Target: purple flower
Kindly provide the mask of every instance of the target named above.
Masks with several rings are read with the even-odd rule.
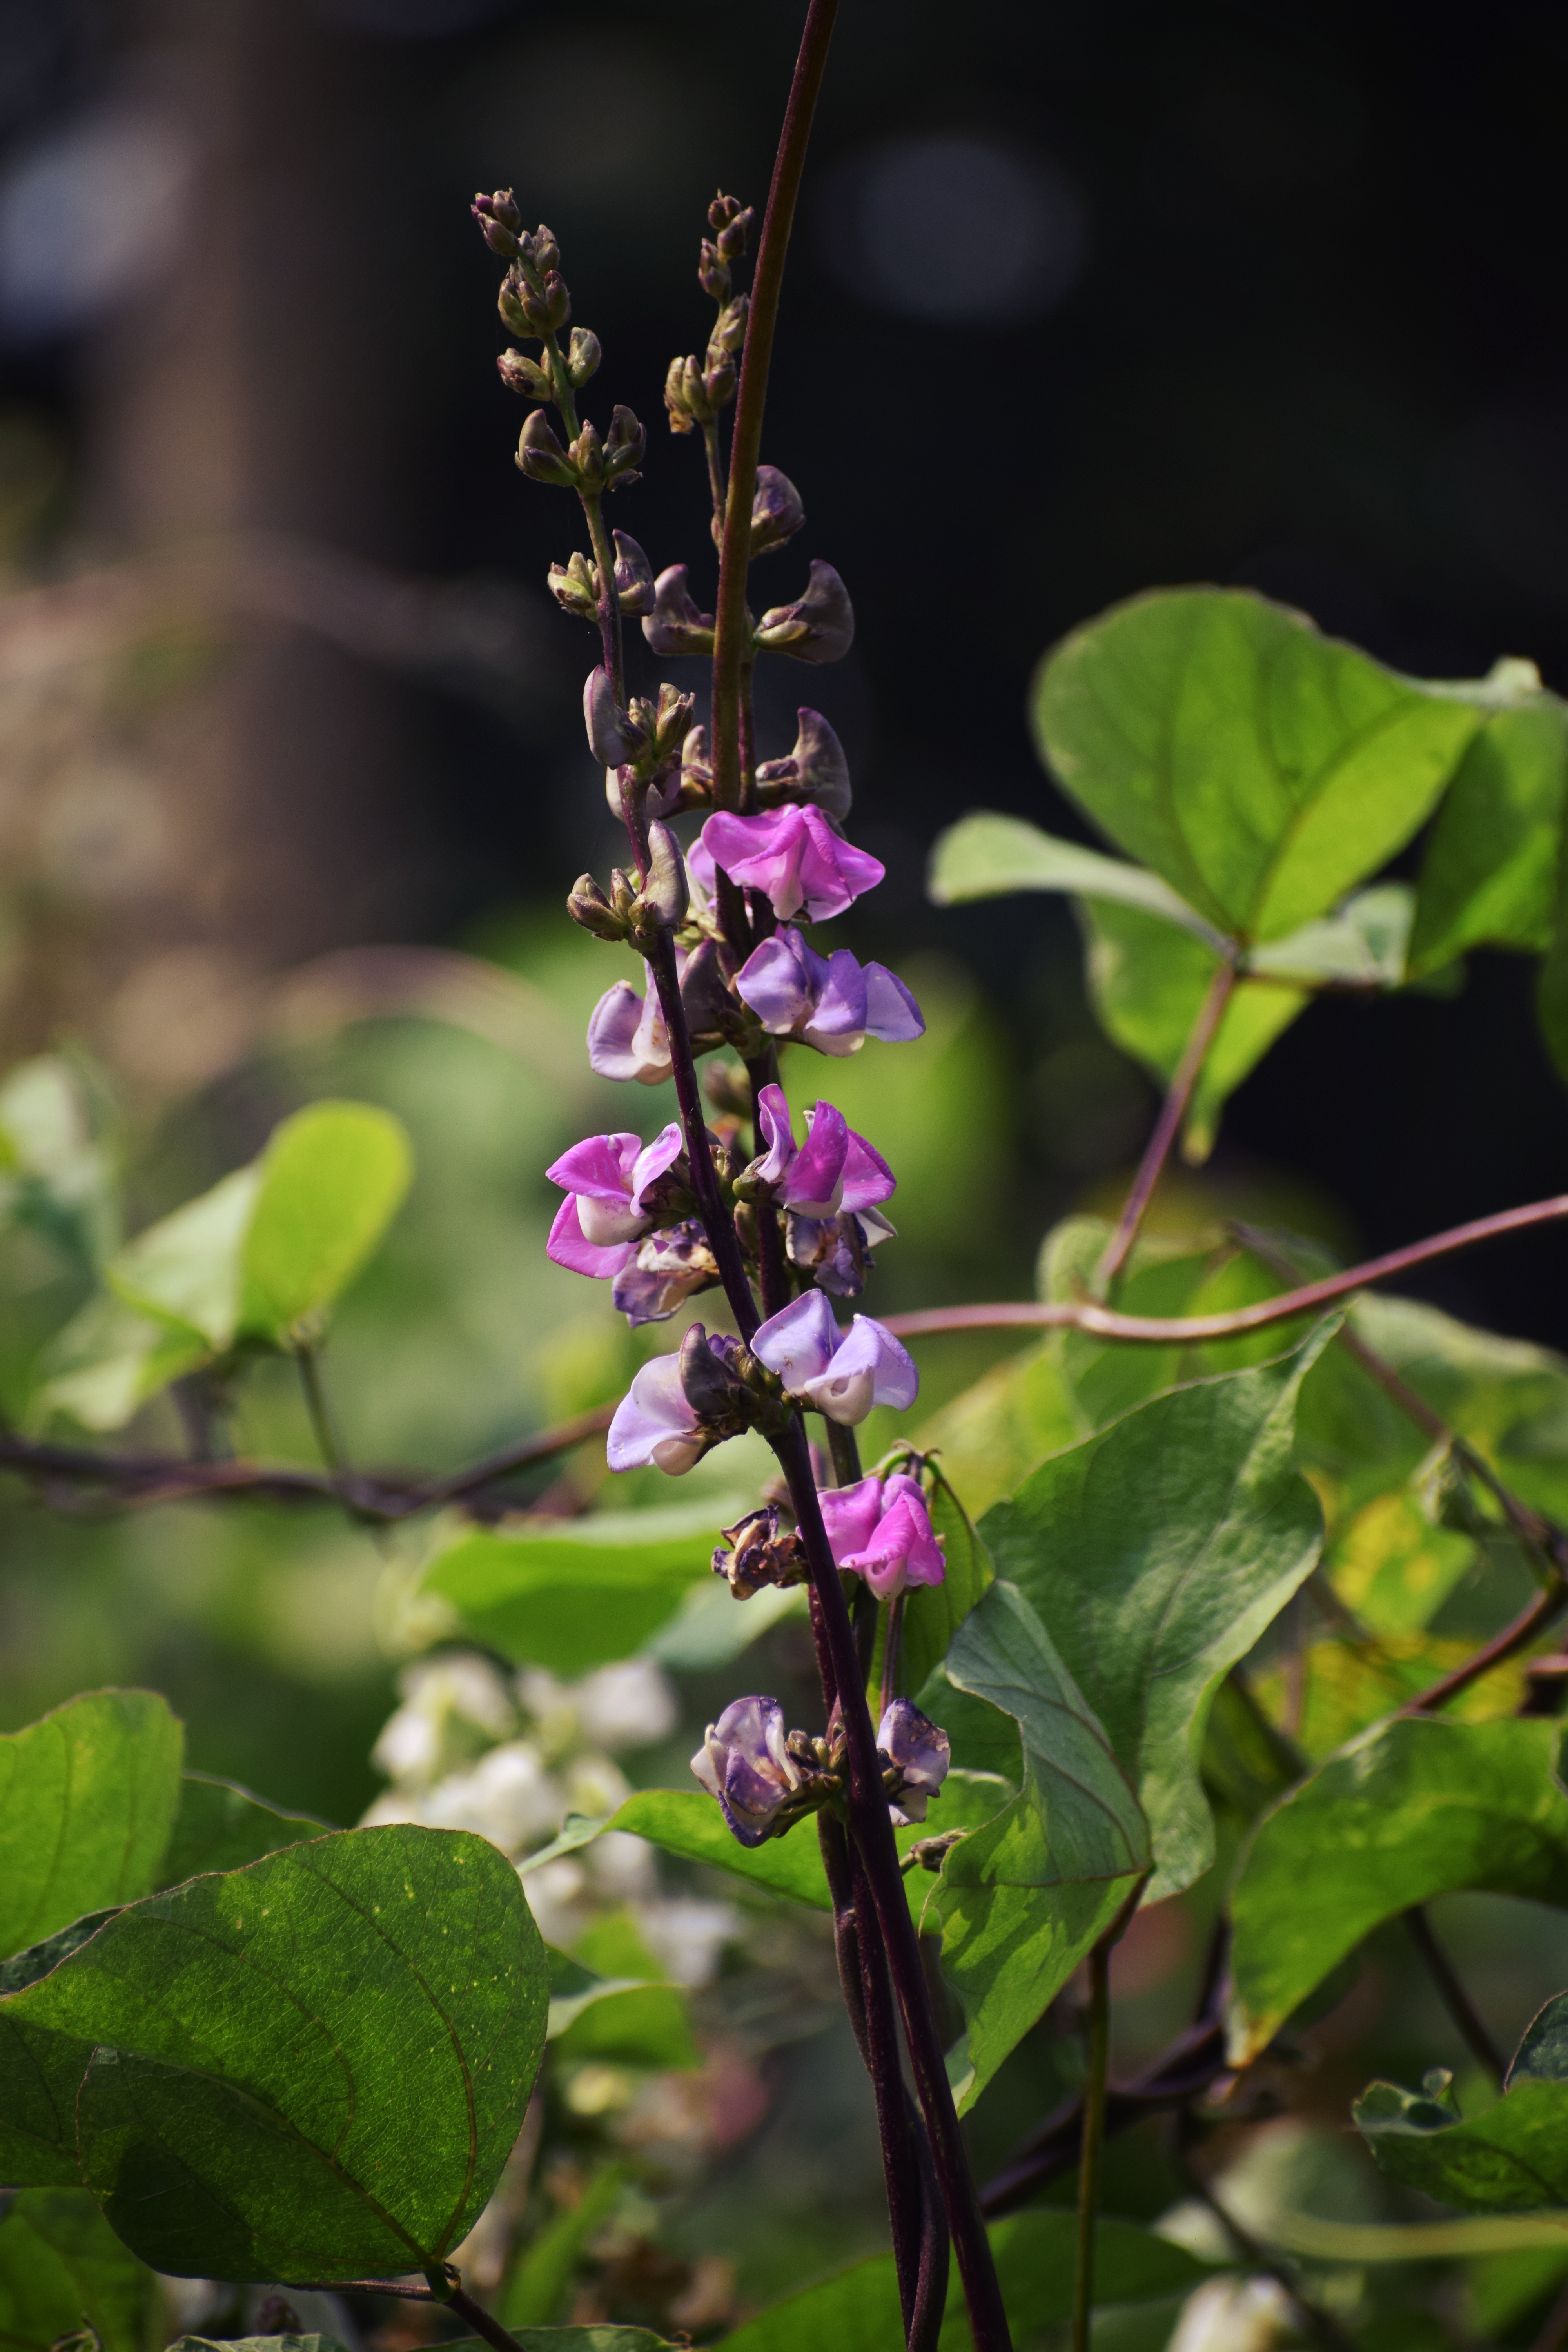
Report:
[[[890,1600],[911,1586],[941,1584],[946,1573],[941,1538],[934,1536],[923,1491],[916,1479],[900,1472],[882,1481],[872,1475],[847,1487],[821,1492],[819,1500],[834,1560],[842,1570],[860,1576],[879,1600]]]
[[[642,627],[648,646],[659,657],[710,654],[713,642],[714,616],[700,612],[689,593],[687,565],[667,567],[655,583],[653,608],[643,619]]]
[[[881,862],[845,842],[816,808],[792,805],[747,816],[720,811],[708,819],[688,861],[710,897],[715,890],[714,866],[721,866],[737,885],[763,890],[781,921],[804,910],[808,920],[823,920],[839,913],[885,877]]]
[[[817,1219],[789,1212],[785,1220],[785,1249],[790,1262],[809,1275],[818,1287],[837,1297],[852,1297],[862,1294],[867,1270],[875,1266],[870,1250],[897,1236],[897,1229],[877,1209],[867,1209],[854,1214],[846,1212],[834,1218]]]
[[[617,1276],[635,1255],[634,1244],[651,1229],[654,1220],[644,1204],[644,1190],[669,1169],[681,1153],[683,1141],[679,1124],[671,1121],[646,1149],[637,1136],[625,1132],[591,1138],[575,1146],[546,1170],[547,1177],[568,1193],[552,1224],[546,1253],[554,1263],[599,1279]]]
[[[840,659],[848,652],[854,636],[854,615],[846,586],[834,567],[816,559],[810,564],[808,586],[803,597],[790,604],[766,610],[757,626],[758,642],[780,652],[817,665]]]
[[[878,1748],[903,1775],[897,1802],[889,1807],[894,1823],[902,1826],[924,1821],[930,1797],[939,1792],[951,1765],[951,1748],[948,1733],[925,1717],[908,1698],[894,1699],[884,1714],[877,1734]]]
[[[614,1280],[613,1305],[626,1316],[631,1328],[668,1318],[687,1298],[716,1284],[721,1277],[700,1219],[689,1219],[644,1238]]]
[[[693,1776],[720,1802],[727,1824],[742,1845],[755,1848],[770,1835],[779,1813],[801,1788],[802,1774],[787,1752],[784,1712],[777,1700],[755,1695],[734,1700],[707,1730],[703,1746],[690,1760]]]
[[[735,979],[736,991],[772,1034],[795,1038],[830,1056],[844,1057],[858,1050],[868,1034],[885,1042],[906,1042],[923,1034],[924,1022],[916,1002],[900,982],[878,962],[861,966],[848,950],[840,949],[826,959],[817,955],[795,928],[786,925],[755,950]]]
[[[672,1075],[668,1036],[656,992],[650,982],[646,998],[639,997],[629,982],[622,979],[601,998],[591,1017],[587,1035],[589,1063],[595,1075],[617,1080],[636,1080],[646,1085],[660,1084]],[[678,965],[685,961],[678,950]]]
[[[891,1334],[873,1319],[856,1315],[847,1336],[840,1331],[826,1297],[815,1287],[763,1323],[752,1339],[752,1352],[782,1380],[786,1392],[842,1424],[852,1425],[864,1420],[876,1404],[907,1410],[918,1394],[919,1374],[911,1359]]]
[[[809,1138],[803,1147],[795,1146],[788,1105],[781,1086],[763,1087],[758,1097],[758,1125],[770,1148],[764,1157],[752,1164],[752,1175],[769,1185],[773,1198],[787,1209],[814,1219],[868,1210],[889,1198],[896,1188],[896,1179],[872,1146],[848,1129],[840,1111],[819,1100],[807,1114]]]
[[[700,1423],[682,1385],[680,1359],[675,1355],[664,1355],[644,1365],[634,1378],[629,1391],[617,1407],[607,1436],[606,1461],[612,1472],[655,1465],[671,1475],[682,1475],[698,1463],[714,1440]]]
[[[756,772],[759,804],[766,810],[791,801],[814,803],[837,823],[843,823],[853,800],[847,761],[837,734],[823,716],[806,706],[797,709],[797,739],[790,755],[761,764]]]

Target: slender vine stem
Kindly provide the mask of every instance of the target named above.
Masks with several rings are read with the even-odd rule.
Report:
[[[1568,1603],[1568,1585],[1560,1580],[1538,1595],[1522,1612],[1467,1660],[1395,1711],[1401,1717],[1434,1713],[1493,1669],[1528,1647]]]
[[[1093,2305],[1094,2254],[1098,2210],[1100,2163],[1105,2131],[1109,2043],[1109,1944],[1101,1940],[1089,1955],[1089,2070],[1085,2095],[1079,2168],[1077,2252],[1072,2323],[1072,2352],[1089,2352]]]
[[[1405,1927],[1415,1948],[1433,1980],[1452,2021],[1474,2056],[1500,2089],[1507,2065],[1440,1940],[1436,1937],[1424,1906],[1415,1906],[1404,1914]]]
[[[1069,1328],[1109,1339],[1152,1344],[1195,1343],[1239,1336],[1331,1305],[1362,1288],[1478,1244],[1568,1218],[1568,1193],[1477,1219],[1245,1308],[1207,1316],[1169,1318],[1122,1314],[1092,1301],[1005,1302],[913,1311],[883,1318],[885,1328],[903,1338],[984,1328]]]
[[[1124,1206],[1096,1273],[1096,1286],[1103,1292],[1119,1273],[1131,1249],[1142,1218],[1162,1175],[1237,980],[1236,959],[1227,955],[1217,966],[1207,989]]]
[[[331,1491],[348,1499],[344,1490],[348,1468],[321,1379],[319,1357],[314,1348],[301,1345],[293,1351],[300,1381],[316,1445],[330,1475]]]
[[[719,810],[742,806],[741,711],[742,667],[752,641],[745,599],[752,510],[768,378],[786,257],[811,128],[837,10],[837,0],[811,0],[789,95],[756,255],[732,427],[715,623],[712,713],[713,801]]]

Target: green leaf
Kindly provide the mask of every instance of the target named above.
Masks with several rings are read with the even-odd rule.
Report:
[[[941,1468],[973,1517],[978,1517],[994,1501],[1015,1490],[1045,1456],[1072,1443],[1085,1432],[1072,1398],[1062,1379],[1056,1352],[1049,1341],[1035,1344],[994,1366],[919,1429],[911,1442],[921,1452],[938,1451]]]
[[[904,1602],[901,1664],[905,1688],[919,1689],[947,1654],[955,1633],[993,1580],[994,1571],[989,1558],[963,1506],[943,1475],[930,1495],[930,1514],[933,1530],[943,1543],[946,1570],[942,1584],[911,1589]]]
[[[854,2263],[797,2291],[747,2321],[722,2340],[718,2352],[898,2352],[903,2342],[895,2266],[891,2255],[879,2255]],[[992,2225],[989,2234],[1005,2309],[1016,2338],[1024,2342],[1070,2317],[1074,2297],[1076,2216],[1070,2210],[1035,2209]],[[1096,2230],[1095,2305],[1131,2305],[1189,2290],[1215,2273],[1211,2266],[1129,2221],[1102,2216]],[[938,2352],[968,2352],[971,2337],[962,2289],[953,2265]]]
[[[1042,755],[1071,795],[1120,847],[1157,873],[1216,929],[1249,940],[1279,938],[1325,912],[1407,842],[1426,816],[1481,721],[1475,707],[1399,678],[1352,647],[1322,637],[1303,615],[1248,593],[1202,588],[1152,593],[1119,606],[1074,632],[1046,658],[1033,689],[1033,715]]]
[[[512,2267],[498,2300],[496,2315],[508,2329],[542,2329],[558,2315],[569,2291],[581,2253],[611,2215],[627,2175],[620,2165],[603,2164],[592,2174],[576,2205],[563,2210],[541,2230]]]
[[[1568,1905],[1568,1799],[1553,1776],[1562,1727],[1542,1719],[1469,1724],[1423,1717],[1396,1720],[1369,1733],[1323,1765],[1260,1822],[1242,1859],[1231,1900],[1235,2000],[1231,2027],[1232,2057],[1242,2063],[1264,2047],[1288,2014],[1380,1923],[1445,1891],[1465,1888]]]
[[[1110,1037],[1164,1086],[1179,1063],[1219,962],[1219,956],[1201,943],[1132,908],[1094,906],[1083,909],[1088,983],[1095,1013]],[[1308,990],[1244,978],[1234,990],[1223,1014],[1186,1115],[1182,1150],[1190,1163],[1201,1164],[1212,1149],[1224,1103],[1311,999]]]
[[[85,2189],[55,2188],[24,2190],[0,2214],[0,2343],[10,2352],[48,2352],[57,2339],[90,2327],[103,2352],[150,2352],[163,2340],[162,2293],[158,2280],[113,2233],[92,2197]]]
[[[101,1433],[122,1428],[151,1396],[210,1358],[209,1343],[193,1328],[141,1314],[111,1293],[100,1292],[90,1298],[45,1348],[39,1364],[40,1381],[30,1404],[30,1418],[38,1423],[59,1412],[69,1415],[83,1427]]]
[[[1223,947],[1226,934],[1218,932],[1155,874],[1051,835],[1024,820],[983,810],[968,814],[939,837],[931,855],[928,896],[940,906],[1030,890],[1056,891],[1133,907],[1194,934],[1214,948]]]
[[[677,1986],[659,1979],[638,1937],[633,1961],[642,1974],[602,1975],[561,1953],[551,1952],[552,1985],[547,2039],[558,2045],[558,2054],[572,2060],[594,2059],[663,2069],[684,2070],[700,2067],[701,2060],[691,2032],[682,1992]]]
[[[178,1802],[184,1730],[161,1696],[142,1691],[107,1691],[76,1697],[29,1727],[0,1738],[0,1959],[36,1944],[84,1914],[133,1900],[151,1889]]]
[[[1127,1902],[1152,1864],[1148,1828],[1127,1775],[1037,1614],[1015,1586],[996,1581],[960,1627],[946,1661],[945,1673],[956,1686],[1013,1717],[1021,1736],[1023,1768],[1020,1793],[947,1855],[933,1904],[942,1924],[942,1971],[959,1996],[966,2021],[968,2072],[954,2091],[965,2112]]]
[[[787,1619],[806,1617],[809,1609],[805,1587],[764,1587],[740,1603],[723,1580],[710,1578],[706,1584],[688,1585],[676,1612],[642,1645],[641,1653],[677,1672],[710,1672],[731,1664],[773,1626]]]
[[[323,1834],[332,1826],[309,1815],[284,1813],[236,1784],[204,1774],[185,1774],[182,1780],[174,1825],[159,1867],[157,1884],[167,1888],[203,1873],[230,1871],[294,1843]]]
[[[321,2280],[433,2267],[478,2219],[516,2137],[543,2045],[549,1971],[514,1869],[494,1847],[468,1833],[391,1826],[334,1833],[222,1875],[200,1877],[121,1912],[48,1975],[0,2002],[0,2171],[31,2157],[42,2168],[71,2146],[112,2227],[142,2258],[167,2273],[244,2280]]]
[[[240,1266],[240,1327],[247,1331],[281,1343],[296,1327],[317,1316],[341,1294],[372,1255],[406,1194],[414,1167],[406,1130],[390,1113],[368,1105],[341,1101],[311,1104],[275,1128],[258,1163],[259,1189],[244,1238]]]
[[[722,1500],[695,1507],[677,1505],[637,1512],[601,1512],[574,1522],[542,1521],[528,1533],[500,1535],[475,1531],[437,1557],[425,1574],[422,1587],[450,1601],[472,1636],[514,1659],[572,1676],[634,1651],[676,1614],[691,1588],[711,1578],[711,1559],[727,1511]]]
[[[1555,697],[1538,690],[1517,706],[1489,716],[1462,759],[1433,826],[1422,869],[1410,953],[1411,967],[1419,973],[1440,969],[1471,948],[1488,943],[1539,951],[1550,946],[1555,923],[1559,849],[1568,765],[1568,709]]]
[[[255,1164],[230,1173],[211,1189],[137,1235],[110,1262],[106,1273],[110,1288],[133,1310],[170,1328],[184,1340],[195,1336],[213,1353],[226,1352],[236,1337],[241,1297],[241,1249],[260,1186],[260,1169]]]
[[[105,1144],[94,1138],[92,1120],[79,1072],[64,1055],[44,1055],[16,1065],[0,1082],[0,1224],[15,1221],[46,1235],[66,1256],[96,1272],[117,1243],[119,1213],[113,1157]]]
[[[1350,898],[1333,917],[1315,919],[1283,938],[1257,947],[1247,956],[1246,970],[1254,974],[1302,982],[1309,985],[1373,989],[1399,987],[1405,978],[1407,948],[1415,909],[1415,894],[1407,884],[1393,881],[1367,889]]]
[[[1441,2072],[1422,2093],[1411,2093],[1387,2082],[1373,2082],[1352,2108],[1353,2117],[1383,2170],[1400,2182],[1449,2205],[1481,2212],[1521,2212],[1568,2206],[1568,2082],[1559,2071],[1564,2053],[1561,2012],[1568,2003],[1559,1995],[1529,2030],[1507,2077],[1503,2097],[1476,2119],[1461,2120]]]
[[[1328,1318],[1297,1350],[1273,1364],[1214,1378],[1151,1400],[1100,1433],[1043,1464],[1011,1501],[994,1506],[981,1527],[999,1575],[1016,1583],[1035,1608],[1136,1787],[1150,1824],[1157,1866],[1148,1900],[1178,1891],[1201,1874],[1214,1856],[1213,1826],[1197,1769],[1213,1691],[1310,1573],[1321,1548],[1321,1514],[1316,1496],[1293,1465],[1293,1419],[1301,1381],[1336,1328]]]
[[[670,2352],[666,2340],[652,2331],[635,2326],[609,2323],[570,2326],[514,2328],[510,2331],[521,2352]],[[441,2352],[479,2352],[480,2337],[445,2339]]]

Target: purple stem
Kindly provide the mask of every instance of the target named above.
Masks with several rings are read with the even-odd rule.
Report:
[[[1197,1081],[1237,982],[1237,965],[1229,956],[1215,968],[1116,1228],[1097,1270],[1097,1286],[1106,1287],[1121,1269],[1132,1246],[1142,1217],[1163,1170]]]

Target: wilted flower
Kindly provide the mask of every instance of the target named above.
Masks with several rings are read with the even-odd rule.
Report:
[[[606,1461],[612,1472],[655,1465],[671,1475],[681,1475],[693,1467],[715,1440],[701,1425],[683,1390],[679,1358],[667,1354],[642,1366],[615,1413],[606,1441]]]
[[[591,751],[607,770],[635,760],[647,746],[647,736],[619,709],[608,672],[602,664],[588,674],[584,691],[584,723]]]
[[[617,981],[598,1003],[591,1017],[587,1035],[589,1065],[596,1076],[620,1080],[635,1080],[648,1086],[662,1083],[672,1075],[668,1035],[656,992],[650,982],[646,998],[639,997],[629,982]],[[678,950],[678,967],[685,961]]]
[[[644,635],[652,651],[660,657],[712,653],[714,615],[700,612],[688,589],[688,568],[685,564],[668,567],[656,580],[653,609],[643,619]]]
[[[772,1697],[754,1696],[735,1699],[707,1729],[703,1746],[690,1760],[693,1776],[720,1802],[728,1826],[744,1847],[756,1847],[771,1834],[780,1813],[802,1788],[802,1769],[788,1753],[783,1707]]]
[[[781,922],[804,910],[807,920],[825,920],[845,910],[856,898],[882,881],[885,869],[879,861],[842,840],[817,808],[791,805],[746,816],[721,811],[709,817],[689,855],[689,866],[710,897],[715,889],[715,866],[721,866],[736,884],[763,891]]]
[[[750,554],[753,557],[783,544],[804,525],[804,508],[798,491],[779,468],[764,464],[758,466],[751,524]]]
[[[946,1574],[941,1538],[933,1534],[925,1497],[917,1479],[898,1472],[883,1481],[871,1475],[848,1486],[821,1492],[819,1501],[834,1561],[843,1570],[860,1576],[879,1600],[889,1600],[910,1586],[940,1584]]]
[[[900,980],[876,961],[862,967],[848,950],[840,949],[826,959],[816,954],[796,929],[787,924],[754,950],[735,979],[736,991],[773,1035],[795,1038],[830,1056],[844,1057],[858,1050],[868,1035],[885,1042],[906,1042],[923,1034],[924,1024],[918,1004]]]
[[[847,1336],[841,1332],[825,1293],[814,1287],[759,1327],[751,1343],[753,1355],[780,1377],[787,1393],[842,1424],[853,1425],[864,1420],[876,1404],[907,1410],[918,1395],[919,1375],[911,1358],[892,1335],[873,1319],[856,1315]]]
[[[874,1267],[871,1249],[897,1236],[897,1228],[875,1208],[824,1219],[788,1213],[785,1219],[785,1249],[790,1262],[810,1276],[817,1286],[836,1297],[853,1297],[863,1292],[866,1271]]]
[[[951,1747],[948,1733],[930,1720],[907,1698],[895,1699],[884,1712],[877,1735],[878,1748],[902,1777],[889,1810],[893,1822],[900,1827],[925,1821],[929,1799],[939,1792],[951,1765]]]
[[[779,1504],[767,1503],[746,1514],[731,1527],[720,1530],[724,1539],[712,1554],[712,1571],[725,1579],[735,1599],[746,1600],[766,1586],[787,1587],[807,1581],[810,1570],[795,1525],[784,1526]]]
[[[754,1184],[767,1187],[767,1197],[806,1217],[830,1218],[843,1210],[854,1214],[889,1198],[896,1188],[896,1178],[873,1148],[850,1129],[835,1106],[819,1100],[807,1113],[807,1143],[797,1148],[794,1139],[789,1107],[782,1088],[775,1084],[762,1088],[757,1104],[758,1126],[770,1149],[746,1171]]]
[[[634,1256],[633,1244],[652,1228],[655,1215],[644,1194],[679,1160],[684,1145],[679,1125],[673,1121],[646,1148],[635,1134],[619,1133],[586,1139],[552,1164],[545,1173],[569,1195],[553,1221],[546,1253],[554,1263],[598,1278],[614,1278]]]
[[[719,1283],[719,1270],[700,1219],[693,1218],[643,1238],[629,1261],[614,1278],[613,1302],[616,1309],[626,1314],[632,1328],[668,1318],[688,1298]]]

